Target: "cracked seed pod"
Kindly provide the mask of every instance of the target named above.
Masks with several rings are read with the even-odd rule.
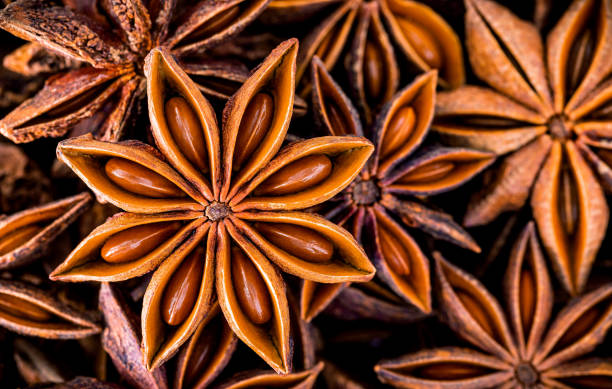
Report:
[[[323,369],[324,363],[320,362],[313,367],[307,370],[299,372],[283,375],[279,375],[266,370],[258,370],[240,373],[218,386],[219,389],[236,389],[260,387],[268,387],[294,389],[308,389],[313,388],[316,380],[319,374]]]
[[[474,73],[491,87],[465,86],[454,91],[440,93],[437,101],[435,131],[450,145],[473,147],[504,155],[499,169],[492,173],[484,189],[470,200],[464,220],[466,226],[486,225],[504,212],[520,209],[529,198],[540,236],[559,280],[569,293],[576,296],[584,289],[593,262],[603,240],[609,220],[609,210],[604,194],[609,163],[605,158],[610,137],[610,86],[608,78],[612,48],[605,44],[612,36],[611,7],[607,1],[574,1],[549,33],[544,48],[537,27],[525,22],[497,3],[486,0],[466,0],[466,33],[468,50]]]
[[[377,312],[383,320],[419,318],[431,312],[429,261],[407,228],[417,228],[435,237],[474,251],[480,250],[476,243],[449,215],[430,209],[417,199],[448,191],[464,183],[493,162],[495,156],[491,153],[462,148],[437,147],[417,150],[427,134],[433,115],[436,92],[436,72],[432,71],[416,78],[413,82],[395,95],[382,109],[370,133],[377,148],[367,166],[347,189],[331,201],[326,216],[349,230],[364,246],[377,267],[377,279],[386,286],[370,283],[357,286],[361,292],[345,293],[344,297],[355,298],[343,304],[354,307],[349,314],[370,309]],[[320,60],[316,56],[313,60],[313,106],[323,131],[333,134],[361,134],[362,126],[350,101],[331,77]],[[306,280],[302,287],[301,300],[302,316],[310,320],[330,303],[346,285],[318,285]],[[403,310],[397,304],[403,300],[417,308]],[[358,304],[368,304],[357,309]]]
[[[72,339],[86,337],[100,332],[101,330],[94,315],[88,312],[80,312],[50,295],[46,292],[31,285],[17,281],[0,280],[0,325],[14,332],[25,335],[51,339]]]
[[[59,235],[79,216],[88,209],[92,196],[88,193],[82,193],[71,197],[27,209],[9,216],[0,217],[0,269],[17,267],[27,263],[37,258],[44,253],[50,243]]]
[[[436,253],[436,278],[438,286],[441,315],[456,333],[482,351],[477,351],[470,348],[446,347],[421,351],[394,359],[381,361],[375,368],[380,380],[396,387],[462,387],[467,385],[474,388],[503,387],[606,387],[612,377],[612,361],[595,357],[583,358],[603,341],[612,322],[612,284],[605,285],[574,299],[558,313],[555,320],[549,323],[553,309],[553,289],[533,223],[529,223],[513,247],[504,280],[505,312],[498,302],[476,278],[444,260],[440,254]]]
[[[327,283],[370,280],[375,271],[361,248],[348,232],[319,216],[299,211],[325,201],[344,189],[360,171],[373,150],[371,143],[360,137],[322,137],[294,143],[281,149],[291,118],[293,103],[297,40],[288,40],[274,50],[226,104],[221,130],[211,106],[165,48],[154,49],[147,58],[146,72],[153,136],[160,151],[135,141],[109,143],[97,141],[88,136],[62,141],[58,147],[58,155],[100,198],[126,211],[115,215],[88,235],[51,275],[51,279],[66,281],[120,281],[143,275],[155,269],[144,297],[142,315],[144,361],[149,369],[158,366],[171,357],[193,334],[211,309],[214,289],[225,319],[235,334],[278,372],[288,373],[291,359],[289,310],[281,270],[304,279]]]
[[[11,55],[12,68],[26,73],[33,72],[29,63],[37,47],[42,45],[44,58],[50,58],[49,51],[69,58],[65,62],[44,70],[57,71],[48,78],[44,86],[35,96],[21,104],[0,121],[0,133],[15,142],[29,142],[41,137],[60,137],[76,126],[102,140],[116,141],[122,137],[125,128],[137,118],[145,99],[146,81],[142,73],[144,58],[154,46],[163,45],[190,63],[186,70],[205,81],[200,89],[216,97],[229,97],[228,88],[235,91],[237,83],[246,78],[243,67],[219,58],[213,67],[202,56],[203,52],[226,41],[239,33],[262,12],[269,0],[224,0],[211,2],[203,0],[178,7],[175,0],[148,3],[137,0],[106,2],[97,7],[87,2],[79,2],[63,5],[41,0],[19,0],[8,5],[0,11],[0,27],[31,42]],[[97,116],[94,127],[87,120]],[[76,61],[85,65],[74,70]]]

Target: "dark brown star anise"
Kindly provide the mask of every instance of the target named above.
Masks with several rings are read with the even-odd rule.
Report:
[[[36,56],[48,57],[59,53],[87,65],[50,76],[44,87],[31,99],[27,100],[0,121],[0,133],[15,142],[28,142],[41,137],[59,137],[72,128],[76,133],[93,131],[98,139],[115,141],[120,138],[126,124],[131,122],[138,113],[145,96],[145,80],[142,72],[143,60],[152,47],[164,45],[185,62],[185,70],[193,76],[202,91],[216,97],[228,98],[248,76],[248,71],[244,65],[215,58],[207,59],[202,54],[205,50],[226,40],[237,34],[262,12],[269,0],[232,0],[185,2],[176,0],[160,1],[125,0],[65,0],[61,2],[41,0],[20,0],[7,5],[0,13],[0,27],[22,38],[40,44],[33,50],[23,50],[17,55],[12,56],[12,70],[32,72],[31,62],[36,62]],[[95,126],[85,119],[95,120]],[[42,67],[44,71],[54,70]]]
[[[545,47],[535,26],[518,18],[507,9],[490,0],[466,0],[466,41],[472,67],[476,75],[491,87],[465,86],[454,91],[440,93],[437,101],[435,131],[453,145],[473,147],[506,156],[498,169],[487,177],[485,190],[471,200],[464,222],[467,226],[485,225],[504,212],[521,208],[530,196],[534,216],[542,242],[552,261],[554,270],[567,291],[575,295],[584,289],[594,259],[602,242],[608,224],[609,209],[603,192],[612,190],[611,150],[612,106],[612,84],[610,80],[612,46],[606,43],[612,40],[612,12],[609,0],[574,1],[548,35]]]
[[[512,250],[504,281],[504,292],[507,303],[506,311],[476,278],[451,264],[436,253],[436,278],[438,287],[441,315],[459,335],[486,353],[466,348],[448,347],[421,351],[394,359],[380,362],[375,368],[381,380],[394,386],[401,387],[539,388],[598,388],[609,387],[612,377],[612,360],[597,358],[579,359],[594,349],[604,338],[612,322],[612,284],[605,285],[571,301],[549,325],[549,321],[553,307],[553,291],[549,276],[532,222],[524,230]]]
[[[292,115],[298,40],[290,40],[278,45],[226,105],[220,130],[213,108],[165,47],[154,49],[146,59],[145,71],[153,136],[159,149],[134,141],[115,143],[101,142],[87,136],[61,141],[57,154],[99,197],[126,211],[115,215],[88,235],[50,277],[56,281],[121,281],[140,276],[155,269],[144,297],[142,315],[143,349],[145,364],[150,368],[157,367],[169,358],[191,337],[213,306],[214,290],[226,321],[237,336],[278,372],[289,373],[291,357],[289,307],[280,270],[308,280],[331,283],[371,280],[375,270],[358,244],[348,232],[323,218],[297,210],[320,204],[340,192],[355,178],[373,151],[373,145],[363,137],[323,137],[292,143],[281,150]]]
[[[393,301],[394,293],[415,306],[423,313],[431,313],[429,262],[417,243],[408,232],[407,228],[415,228],[473,251],[480,251],[475,241],[447,214],[429,208],[417,198],[449,191],[465,182],[494,161],[493,153],[460,148],[438,147],[416,151],[427,135],[433,115],[436,92],[436,71],[432,71],[418,77],[409,85],[399,92],[385,105],[368,134],[376,146],[376,151],[357,179],[329,204],[332,209],[325,215],[349,230],[363,244],[376,266],[378,279],[384,282],[393,292],[382,290],[379,285],[369,283],[369,291],[381,295],[390,295]],[[363,130],[353,105],[328,73],[321,60],[316,57],[312,60],[313,104],[319,125],[325,131],[333,135],[362,135]],[[321,285],[306,280],[302,290],[302,308],[304,317],[310,319],[324,308],[345,285],[339,284]]]

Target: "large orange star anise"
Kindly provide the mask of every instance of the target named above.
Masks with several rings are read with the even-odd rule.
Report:
[[[280,270],[304,279],[327,283],[370,280],[375,271],[362,249],[347,231],[316,215],[295,211],[321,203],[344,189],[360,171],[373,150],[372,143],[361,137],[320,137],[290,144],[280,151],[291,119],[294,96],[297,40],[290,40],[278,45],[225,106],[221,132],[211,106],[165,48],[154,49],[147,57],[145,68],[153,136],[159,149],[134,141],[111,143],[98,141],[86,136],[62,141],[58,147],[58,156],[77,173],[99,197],[125,210],[94,230],[51,275],[53,280],[74,281],[118,281],[140,276],[156,268],[145,294],[142,313],[143,351],[147,367],[154,368],[164,362],[188,339],[211,308],[215,291],[223,314],[235,334],[278,372],[286,373],[290,370],[291,350],[288,303]]]
[[[611,128],[612,84],[609,77],[612,70],[612,5],[608,0],[574,1],[548,35],[544,45],[535,26],[518,18],[507,9],[492,1],[484,0],[466,0],[466,43],[474,73],[491,87],[467,86],[438,94],[434,130],[453,145],[469,146],[506,155],[498,171],[492,173],[486,189],[470,203],[464,222],[468,226],[487,224],[503,212],[520,208],[530,196],[534,216],[542,242],[550,257],[558,277],[567,291],[577,295],[584,289],[591,267],[605,234],[609,218],[609,210],[603,190],[611,191]]]

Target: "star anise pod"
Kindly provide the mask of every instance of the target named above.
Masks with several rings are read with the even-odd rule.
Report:
[[[454,91],[440,93],[437,101],[435,130],[452,145],[473,147],[506,155],[498,169],[488,177],[486,189],[470,202],[464,222],[467,226],[485,225],[503,212],[521,208],[530,196],[534,216],[542,242],[552,261],[554,269],[566,290],[575,295],[584,289],[593,262],[608,226],[609,212],[603,191],[611,189],[610,148],[611,104],[609,75],[612,65],[609,59],[612,47],[602,43],[612,39],[612,12],[608,1],[574,1],[549,34],[544,47],[537,27],[518,18],[505,8],[489,0],[466,0],[466,35],[471,64],[476,75],[492,87],[465,86]]]
[[[381,380],[397,387],[459,387],[482,388],[493,387],[512,388],[516,387],[531,388],[608,387],[612,378],[612,359],[591,358],[581,359],[603,341],[607,331],[612,324],[612,284],[605,285],[573,300],[557,314],[556,319],[548,324],[553,308],[553,291],[548,272],[533,224],[529,223],[513,248],[505,275],[504,290],[507,306],[505,313],[498,302],[475,277],[458,268],[436,255],[436,275],[441,313],[453,330],[485,353],[467,348],[447,347],[422,351],[379,363],[375,368]]]
[[[310,91],[310,85],[303,78],[310,66],[311,60],[315,55],[321,59],[328,70],[332,71],[343,58],[348,78],[348,85],[356,105],[369,125],[374,118],[379,108],[395,94],[401,79],[406,79],[411,69],[399,66],[393,46],[399,47],[402,54],[418,72],[426,72],[436,68],[441,76],[437,79],[444,87],[458,87],[464,83],[464,69],[461,45],[458,37],[449,25],[439,15],[426,5],[415,1],[397,0],[380,0],[374,1],[346,0],[304,38],[298,60],[298,80],[303,80],[305,89],[301,92],[302,96]]]
[[[492,153],[460,148],[435,147],[417,150],[427,135],[433,115],[436,92],[436,71],[432,71],[418,77],[409,85],[399,92],[385,105],[368,133],[376,147],[374,154],[357,179],[332,202],[326,216],[347,228],[363,244],[376,266],[378,279],[384,282],[393,292],[386,291],[387,296],[394,293],[415,306],[423,313],[431,312],[429,261],[407,228],[417,228],[435,237],[474,251],[480,250],[475,241],[447,214],[429,208],[417,198],[449,191],[465,182],[494,161]],[[321,61],[316,57],[312,61],[313,105],[318,122],[323,129],[333,135],[362,135],[363,127],[351,102],[332,78]],[[342,288],[342,284],[320,285],[306,280],[302,290],[302,307],[304,316],[310,319],[324,308]],[[370,285],[370,290],[381,296],[386,294],[378,285]]]
[[[234,0],[183,2],[175,0],[146,2],[141,0],[98,1],[93,0],[73,1],[20,0],[6,6],[0,13],[0,27],[24,39],[41,44],[44,57],[46,50],[70,57],[88,65],[50,76],[43,88],[33,98],[26,101],[0,121],[0,133],[16,142],[28,142],[41,137],[59,137],[77,126],[76,134],[82,131],[92,132],[102,140],[116,140],[121,137],[124,127],[137,116],[145,96],[145,81],[142,68],[144,58],[153,46],[164,45],[187,64],[185,69],[194,76],[203,92],[219,97],[228,98],[249,75],[245,65],[222,61],[218,58],[206,59],[203,54],[205,50],[226,40],[237,34],[262,12],[269,0]],[[12,58],[22,64],[14,64],[13,69],[30,71],[29,65],[41,51],[39,46],[37,52],[26,51]],[[85,119],[93,119],[93,124]]]
[[[372,143],[360,137],[321,137],[293,143],[280,150],[292,116],[297,40],[289,40],[278,46],[228,102],[223,113],[222,130],[218,128],[214,110],[166,48],[156,48],[147,56],[145,69],[153,136],[159,149],[134,141],[111,143],[97,141],[88,136],[61,141],[57,154],[99,197],[126,211],[115,215],[92,232],[51,275],[53,280],[74,281],[120,281],[142,275],[156,268],[145,293],[142,313],[143,351],[146,366],[153,369],[169,358],[195,331],[212,306],[214,289],[224,317],[236,335],[278,372],[289,373],[291,355],[288,305],[281,270],[304,279],[330,283],[370,280],[375,269],[349,232],[319,216],[295,211],[324,202],[345,188],[359,172],[373,151]]]

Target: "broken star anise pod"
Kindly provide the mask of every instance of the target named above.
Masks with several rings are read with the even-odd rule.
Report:
[[[19,0],[7,5],[0,13],[0,26],[19,37],[39,44],[35,50],[21,50],[20,55],[12,55],[12,70],[31,72],[31,62],[39,62],[39,57],[47,58],[58,53],[88,65],[51,75],[42,89],[32,98],[21,104],[0,121],[0,133],[15,142],[28,142],[41,137],[59,137],[72,130],[77,133],[94,132],[98,139],[115,141],[121,138],[125,126],[137,117],[145,96],[145,80],[142,72],[143,60],[153,46],[164,45],[185,62],[185,70],[193,76],[202,91],[216,97],[228,98],[248,76],[248,71],[243,64],[224,61],[219,58],[206,58],[203,54],[207,49],[236,35],[262,12],[269,0],[233,0],[185,2],[176,0],[158,1],[127,0],[109,1],[86,0],[74,1]]]
[[[612,47],[606,43],[612,39],[612,7],[609,1],[574,1],[548,35],[545,46],[535,26],[518,18],[507,9],[489,0],[466,0],[466,41],[473,72],[491,87],[465,86],[453,91],[440,93],[437,98],[435,131],[453,145],[473,147],[506,156],[497,170],[491,172],[485,181],[486,188],[470,202],[464,221],[465,226],[485,225],[504,212],[521,208],[530,196],[533,213],[542,242],[552,261],[553,267],[564,288],[572,294],[579,294],[584,288],[594,259],[603,239],[608,224],[609,210],[603,191],[612,189],[610,129],[612,125],[610,110],[612,104],[610,79]]]
[[[524,230],[512,250],[504,281],[504,293],[507,303],[506,311],[475,277],[450,264],[437,253],[436,258],[436,270],[441,314],[456,333],[486,353],[466,348],[452,347],[424,350],[398,358],[380,362],[375,368],[381,380],[397,387],[460,387],[481,388],[495,387],[508,388],[562,388],[579,387],[598,388],[609,387],[612,377],[612,359],[582,358],[602,342],[612,322],[612,284],[605,285],[573,300],[557,314],[556,319],[549,323],[553,306],[553,289],[534,226],[531,222]]]
[[[383,108],[372,128],[367,130],[376,147],[374,154],[356,180],[344,191],[329,202],[330,209],[325,216],[346,227],[364,246],[377,267],[377,277],[402,299],[414,305],[423,313],[431,312],[429,261],[413,237],[408,233],[408,228],[419,229],[435,237],[474,251],[480,250],[475,241],[449,215],[429,208],[417,198],[448,191],[462,184],[493,162],[493,153],[461,148],[436,147],[417,150],[427,135],[433,115],[436,93],[436,71],[432,71],[418,77],[393,97]],[[331,135],[362,135],[364,131],[352,103],[328,73],[321,60],[316,57],[312,61],[313,105],[318,124]],[[342,284],[320,285],[306,280],[302,290],[302,308],[304,316],[309,319],[321,311],[342,288]],[[384,295],[375,284],[371,286],[369,291]]]
[[[214,290],[226,321],[237,336],[278,372],[289,373],[291,356],[289,310],[281,270],[303,279],[327,283],[371,280],[375,270],[358,244],[348,232],[318,215],[296,211],[324,202],[341,191],[354,179],[373,151],[372,143],[361,137],[321,137],[293,143],[280,150],[290,122],[293,106],[297,39],[282,43],[270,54],[226,105],[220,130],[213,108],[166,48],[156,48],[147,56],[145,68],[153,136],[159,149],[134,141],[115,143],[102,142],[87,136],[62,141],[58,146],[58,155],[100,198],[126,211],[115,215],[88,235],[51,275],[51,279],[66,281],[121,281],[140,276],[156,268],[145,293],[141,315],[144,359],[147,367],[154,368],[168,359],[196,330],[213,305]]]

